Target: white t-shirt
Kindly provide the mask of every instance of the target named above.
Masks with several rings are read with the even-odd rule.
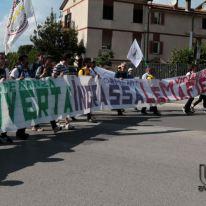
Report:
[[[19,78],[20,76],[19,71],[20,71],[17,67],[15,68],[11,71],[10,76],[11,77],[15,79]],[[28,71],[26,70],[23,71],[24,75],[24,78],[30,78],[30,75]]]
[[[146,73],[142,75],[142,79],[147,79],[147,78],[149,74],[147,73]]]

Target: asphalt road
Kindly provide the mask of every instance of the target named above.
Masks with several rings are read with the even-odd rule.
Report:
[[[202,206],[206,204],[206,192],[198,192],[198,186],[202,186],[199,177],[199,164],[206,164],[206,115],[201,111],[196,112],[194,116],[185,116],[181,111],[181,106],[177,105],[161,107],[163,117],[155,117],[151,115],[143,116],[133,110],[127,111],[123,117],[118,117],[115,112],[96,113],[99,124],[88,123],[81,119],[74,125],[78,128],[74,131],[64,131],[55,136],[51,132],[49,127],[45,127],[48,131],[37,134],[30,132],[31,138],[27,141],[17,141],[12,145],[0,146],[0,206],[123,206]]]

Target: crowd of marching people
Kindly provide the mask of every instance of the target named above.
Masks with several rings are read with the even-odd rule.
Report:
[[[14,68],[8,68],[8,62],[4,53],[0,53],[0,82],[11,80],[22,80],[26,78],[30,78],[41,79],[48,77],[54,77],[52,78],[62,77],[65,75],[86,76],[90,76],[94,77],[97,75],[94,69],[96,66],[95,62],[87,58],[81,63],[77,67],[69,66],[70,58],[70,54],[64,54],[59,62],[60,63],[56,63],[52,57],[39,54],[37,58],[37,61],[30,65],[28,59],[28,55],[23,55],[18,58],[18,62]],[[199,103],[203,101],[203,106],[206,110],[206,94],[201,94],[198,100],[192,104],[195,98],[189,98],[183,109],[184,113],[188,115],[194,113],[195,108]],[[118,66],[117,70],[115,73],[115,77],[121,80],[126,79],[134,79],[132,68],[127,69],[127,63],[123,63]],[[51,127],[55,134],[63,128],[69,130],[75,129],[71,122],[76,120],[76,117],[70,118],[64,118],[64,125],[60,124],[54,120],[50,121]],[[26,133],[26,128],[21,128],[16,131],[16,138],[18,139],[25,140],[29,138],[29,134]],[[148,67],[141,79],[151,80],[155,78],[154,70]],[[8,142],[11,143],[14,141],[7,135],[7,131],[2,131],[0,138],[0,143]],[[156,104],[150,104],[149,111],[155,115],[160,116],[161,114],[158,109]],[[86,114],[88,122],[96,123],[97,121],[92,113]],[[42,125],[36,125],[32,127],[32,131],[39,132],[43,131]],[[196,70],[196,66],[193,66],[190,70],[186,75],[192,78],[192,77]],[[141,112],[142,115],[148,115],[147,107],[142,107]],[[117,112],[118,116],[123,115],[125,109],[118,109]]]

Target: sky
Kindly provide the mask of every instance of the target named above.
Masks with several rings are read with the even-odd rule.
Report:
[[[52,7],[57,14],[58,17],[59,13],[59,8],[63,0],[33,0],[33,5],[38,23],[41,24],[40,23],[44,22],[45,18],[50,14],[51,10]],[[5,33],[5,29],[8,17],[12,4],[12,0],[0,0],[0,51],[3,51],[3,42]],[[33,32],[34,28],[35,30],[35,25],[34,20],[31,20],[31,23],[29,27],[25,33],[19,38],[13,47],[13,50],[15,50],[21,45],[27,44],[31,44],[29,38]],[[154,0],[155,3],[169,4],[172,0]],[[202,0],[192,0],[193,4],[193,7],[196,6],[202,2],[204,1]],[[184,5],[184,0],[178,0],[180,1],[180,5]]]
[[[59,15],[59,8],[63,0],[32,0],[35,13],[37,20],[37,21],[39,24],[43,22],[44,22],[45,18],[50,14],[52,7],[54,11],[55,12],[57,13],[57,18]],[[14,0],[0,0],[0,52],[4,50],[4,46],[3,45],[5,33],[5,29],[7,22],[8,17],[12,6],[12,1]],[[27,44],[31,44],[30,40],[29,40],[31,35],[36,27],[35,24],[36,26],[34,19],[31,19],[31,23],[29,27],[20,38],[16,41],[14,47],[13,45],[13,50],[15,50],[21,45]]]

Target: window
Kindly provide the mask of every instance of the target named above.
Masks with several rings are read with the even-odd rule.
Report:
[[[133,35],[133,42],[135,38],[136,39],[141,49],[141,44],[142,34],[138,32],[134,32]]]
[[[156,55],[161,55],[163,52],[163,42],[157,41],[151,41],[150,44],[150,53]]]
[[[72,14],[70,13],[66,15],[65,18],[65,22],[64,26],[67,28],[71,28],[71,26],[72,20],[71,22]]]
[[[151,23],[153,24],[164,25],[164,13],[160,12],[152,12],[151,15]]]
[[[160,52],[160,42],[153,42],[153,46],[152,53],[155,54],[159,54]]]
[[[202,21],[202,29],[206,29],[206,18],[203,18]]]
[[[136,23],[143,23],[143,6],[141,5],[136,4],[134,5],[133,16],[133,22]]]
[[[114,4],[113,0],[104,0],[103,3],[103,19],[109,20],[113,20],[113,16]]]
[[[110,50],[112,45],[112,30],[103,30],[102,33],[102,49],[105,50]]]

